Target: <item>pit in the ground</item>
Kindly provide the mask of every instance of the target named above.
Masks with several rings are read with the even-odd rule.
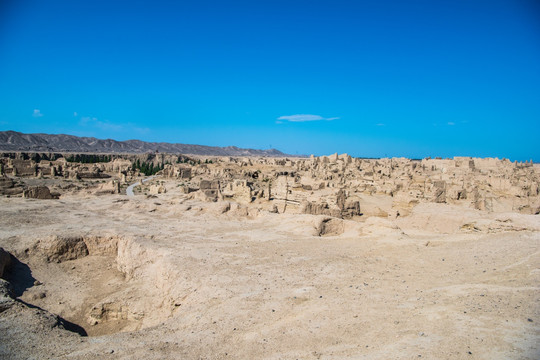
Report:
[[[24,279],[25,284],[15,284],[19,289],[20,299],[32,306],[36,306],[59,316],[66,320],[83,328],[89,336],[95,336],[139,329],[142,319],[131,317],[127,305],[122,301],[129,283],[122,272],[118,271],[116,264],[117,237],[50,236],[37,242],[34,247],[25,252],[19,271],[27,272],[14,277]]]

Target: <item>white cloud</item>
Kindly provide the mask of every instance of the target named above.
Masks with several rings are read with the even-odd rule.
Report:
[[[76,113],[75,111],[73,114],[74,117],[77,117],[78,115],[77,111]]]
[[[456,124],[453,122],[448,122],[447,124],[450,126],[454,126]]]
[[[119,124],[115,124],[108,121],[107,120],[103,121],[98,120],[96,117],[89,117],[85,116],[80,119],[79,124],[79,125],[84,126],[94,127],[102,130],[109,131],[120,131],[124,129],[124,126]]]
[[[380,126],[385,126],[385,124],[383,123],[377,123],[376,126],[382,127]]]
[[[279,121],[299,122],[318,121],[330,121],[339,119],[339,117],[335,117],[325,118],[319,115],[305,114],[297,114],[295,115],[281,116],[276,119]],[[278,123],[283,123],[281,122],[275,122]]]
[[[151,130],[146,127],[141,127],[136,125],[132,123],[113,123],[107,120],[102,121],[95,117],[82,116],[78,122],[79,126],[86,128],[91,128],[98,129],[103,131],[112,132],[130,131],[131,130],[139,134],[148,134]]]
[[[130,125],[134,131],[140,134],[146,134],[150,133],[150,129],[146,127],[140,127],[132,126]]]
[[[35,117],[42,117],[43,115],[40,111],[39,109],[34,109],[33,112],[32,116]]]

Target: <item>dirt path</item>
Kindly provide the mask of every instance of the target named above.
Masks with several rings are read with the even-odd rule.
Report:
[[[152,176],[139,181],[138,181],[128,186],[128,187],[126,190],[126,195],[131,197],[135,196],[133,189],[137,186],[141,185],[155,178],[157,176]]]

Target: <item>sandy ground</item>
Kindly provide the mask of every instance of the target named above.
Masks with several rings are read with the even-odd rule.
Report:
[[[0,199],[0,245],[20,260],[8,276],[20,301],[0,315],[0,357],[8,359],[230,359],[540,359],[540,217],[536,215],[496,214],[438,204],[418,205],[410,216],[394,220],[373,217],[356,221],[339,221],[337,231],[318,237],[321,216],[270,213],[234,206],[224,213],[223,203],[206,203],[188,199],[173,190],[156,198],[116,196],[64,197],[60,200]],[[57,263],[46,258],[46,246],[54,237],[81,238],[88,245],[89,255]],[[84,337],[63,327],[90,335]]]

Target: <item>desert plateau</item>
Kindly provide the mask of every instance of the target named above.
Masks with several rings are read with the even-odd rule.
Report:
[[[3,152],[1,157],[0,200],[0,357],[4,359],[532,359],[540,359],[540,166],[531,162],[512,162],[493,158],[411,159],[400,158],[360,159],[345,154],[316,157],[238,157],[164,154],[91,154]]]

